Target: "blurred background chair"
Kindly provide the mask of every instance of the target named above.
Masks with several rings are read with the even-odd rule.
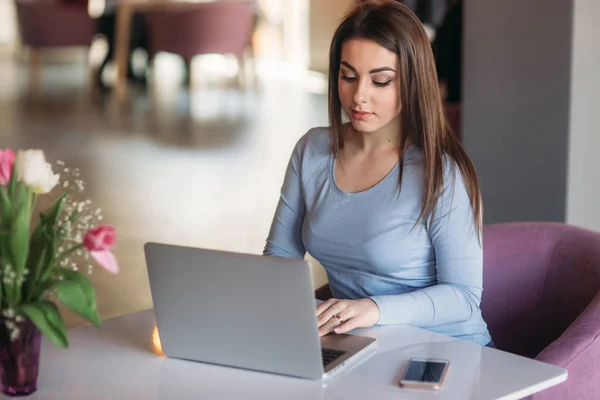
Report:
[[[177,54],[182,57],[187,67],[187,80],[190,81],[190,65],[193,57],[197,55],[210,54],[231,54],[237,57],[240,75],[245,71],[244,54],[246,50],[251,49],[251,41],[255,18],[252,1],[237,1],[233,2],[210,3],[190,5],[181,10],[173,11],[160,11],[148,13],[146,21],[151,45],[150,57],[153,58],[158,52],[165,52]]]
[[[58,1],[50,0],[15,0],[18,28],[22,45],[28,47],[30,56],[30,83],[37,91],[41,86],[41,57],[44,50],[73,47],[82,47],[89,48],[96,33],[96,22],[89,14],[87,0]]]
[[[481,308],[494,340],[499,349],[566,368],[569,374],[567,382],[534,395],[532,399],[598,399],[597,384],[600,380],[600,268],[600,233],[559,223],[511,223],[485,226],[484,231],[484,288]]]

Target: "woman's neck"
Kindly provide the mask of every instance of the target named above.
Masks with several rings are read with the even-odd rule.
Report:
[[[346,136],[346,141],[355,152],[359,152],[365,154],[372,154],[390,151],[396,151],[400,148],[401,136],[401,130],[399,120],[398,118],[387,125],[373,132],[364,132],[356,131],[351,124],[349,125]]]

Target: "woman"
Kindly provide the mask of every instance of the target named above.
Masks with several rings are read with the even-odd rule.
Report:
[[[313,128],[296,144],[287,169],[280,199],[264,251],[265,255],[302,259],[307,251],[322,263],[327,272],[332,298],[317,307],[320,334],[343,333],[355,328],[391,324],[409,324],[484,345],[492,344],[491,338],[479,308],[482,291],[481,199],[476,172],[460,144],[449,130],[443,112],[431,47],[421,23],[408,8],[394,1],[381,1],[362,4],[349,13],[336,31],[330,48],[329,101],[330,128]],[[349,123],[342,123],[342,112],[348,117]]]

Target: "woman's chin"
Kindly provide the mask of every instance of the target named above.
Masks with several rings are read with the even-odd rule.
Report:
[[[369,133],[375,131],[380,127],[368,121],[351,120],[351,122],[353,129],[357,132],[365,133]]]

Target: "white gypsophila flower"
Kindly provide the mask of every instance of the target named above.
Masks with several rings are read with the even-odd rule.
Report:
[[[20,329],[16,327],[13,329],[11,329],[10,336],[11,341],[15,341],[15,340],[19,339],[20,335]]]
[[[13,318],[15,315],[15,310],[9,307],[3,310],[2,315],[7,318]],[[9,322],[11,321],[6,321]]]
[[[59,182],[59,175],[53,173],[51,165],[46,162],[45,156],[43,150],[27,150],[18,152],[16,165],[18,180],[26,185],[36,194],[44,194],[50,192]]]
[[[81,199],[77,193],[81,193],[85,188],[86,184],[80,177],[80,171],[76,168],[66,168],[63,163],[60,170],[62,178],[67,182],[67,194],[61,218],[60,232],[65,243],[64,249],[79,245],[83,242],[84,235],[91,229],[99,225],[103,218],[101,209],[94,207],[91,199],[85,197]],[[77,263],[91,260],[91,256],[88,251],[78,250],[69,255],[70,260],[63,260],[59,263],[60,267],[76,270],[85,270],[85,268],[80,268],[76,267]],[[92,273],[92,269],[88,269],[88,274]]]

